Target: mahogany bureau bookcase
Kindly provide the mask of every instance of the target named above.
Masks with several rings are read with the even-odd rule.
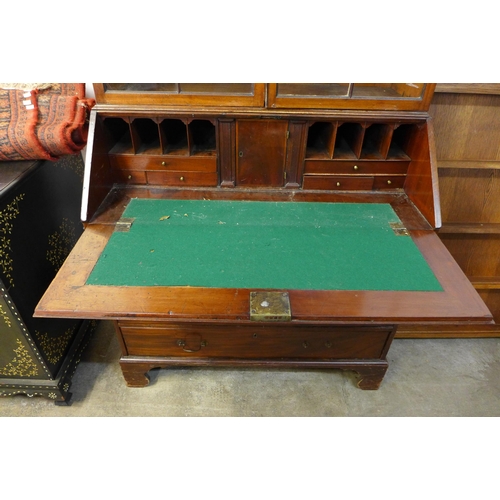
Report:
[[[84,233],[35,310],[38,317],[113,319],[122,350],[120,364],[128,386],[147,386],[149,369],[176,366],[200,366],[338,368],[357,372],[361,389],[378,389],[388,366],[386,356],[398,326],[413,324],[491,324],[491,314],[433,230],[441,225],[432,125],[427,112],[435,85],[431,84],[95,84],[97,103],[91,117],[81,216],[85,226]]]

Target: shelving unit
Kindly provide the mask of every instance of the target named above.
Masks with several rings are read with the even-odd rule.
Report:
[[[216,160],[216,127],[213,121],[204,119],[183,119],[159,117],[126,117],[108,116],[103,121],[103,126],[106,132],[110,163],[114,171],[114,176],[122,183],[157,185],[166,183],[170,185],[215,186],[218,180]]]
[[[353,190],[394,190],[403,189],[411,159],[405,151],[408,145],[407,137],[411,134],[414,124],[355,122],[322,122],[310,122],[308,129],[303,184],[304,189]]]
[[[459,326],[400,329],[397,336],[420,336],[500,337],[500,139],[500,84],[438,84],[430,110],[434,123],[443,224],[438,233],[441,239],[493,314],[496,324],[481,326]]]

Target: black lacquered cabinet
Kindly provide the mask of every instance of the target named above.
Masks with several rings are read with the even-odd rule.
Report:
[[[67,404],[71,396],[70,390],[71,379],[80,357],[95,324],[88,321],[59,319],[42,319],[33,317],[34,308],[82,232],[83,228],[79,217],[83,176],[83,162],[81,154],[61,158],[58,162],[40,161],[0,162],[0,396],[23,394],[29,396],[41,396],[53,399],[56,403]]]

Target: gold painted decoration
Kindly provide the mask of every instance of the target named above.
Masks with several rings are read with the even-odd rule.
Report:
[[[53,165],[57,165],[59,167],[72,170],[75,174],[83,180],[84,170],[84,163],[81,155],[75,154],[77,155],[69,155],[63,158]]]
[[[54,365],[62,358],[75,331],[75,327],[72,327],[57,337],[51,337],[46,333],[41,333],[35,330],[35,335],[39,343],[41,349],[44,353],[47,360]]]
[[[38,376],[38,368],[30,354],[26,348],[19,339],[15,339],[18,346],[15,350],[14,348],[15,357],[4,367],[0,369],[0,376],[19,377],[34,377]]]
[[[14,286],[12,274],[14,269],[10,235],[12,234],[13,226],[14,221],[19,214],[19,202],[24,199],[25,194],[20,194],[14,198],[12,202],[7,205],[3,210],[0,210],[0,266],[6,279],[7,279],[12,287]]]
[[[53,265],[56,272],[58,271],[69,254],[76,240],[74,224],[68,219],[64,218],[61,224],[56,232],[48,236],[48,243],[49,249],[47,252],[47,260]]]
[[[12,326],[12,324],[10,318],[4,309],[2,304],[0,304],[0,316],[4,321],[4,322],[10,329]]]

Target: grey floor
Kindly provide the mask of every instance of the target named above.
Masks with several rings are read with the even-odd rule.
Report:
[[[189,416],[245,417],[260,416],[272,417],[395,416],[441,416],[445,417],[500,416],[500,339],[395,339],[388,356],[389,368],[379,391],[362,391],[356,387],[355,373],[339,371],[265,370],[249,369],[210,369],[192,368],[152,370],[150,386],[143,388],[127,388],[117,361],[121,355],[111,322],[101,322],[88,346],[74,375],[71,390],[73,394],[71,406],[61,407],[46,399],[19,396],[0,398],[0,416],[86,417]]]

